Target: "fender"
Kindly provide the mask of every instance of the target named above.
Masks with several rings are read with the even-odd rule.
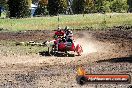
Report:
[[[83,50],[81,46],[82,45],[77,44],[76,48],[75,49],[75,50],[79,56],[82,54]]]

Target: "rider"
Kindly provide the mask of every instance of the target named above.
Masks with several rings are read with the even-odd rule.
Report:
[[[65,42],[72,44],[73,42],[73,34],[71,30],[70,31],[68,26],[66,26],[63,32],[59,26],[58,29],[55,33],[54,37],[56,41],[55,43],[56,49],[57,51],[58,49],[58,44],[61,42],[67,43]]]
[[[62,41],[62,37],[63,38],[65,34],[64,31],[63,32],[59,26],[58,29],[55,33],[54,37],[56,41],[55,42],[56,50],[58,50],[58,44]]]
[[[68,26],[66,26],[64,30],[66,35],[66,38],[67,42],[71,42],[72,44],[73,40],[73,34],[71,30],[70,30]]]
[[[58,29],[55,33],[54,38],[56,39],[64,37],[64,33],[59,26]]]

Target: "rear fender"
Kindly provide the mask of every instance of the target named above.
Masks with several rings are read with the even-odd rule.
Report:
[[[82,54],[83,50],[81,45],[77,44],[77,45],[75,49],[75,50],[79,56]]]

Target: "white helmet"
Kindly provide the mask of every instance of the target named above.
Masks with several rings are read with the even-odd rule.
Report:
[[[70,34],[73,34],[71,30],[70,29]]]
[[[58,30],[62,29],[60,28],[62,27],[58,27]]]

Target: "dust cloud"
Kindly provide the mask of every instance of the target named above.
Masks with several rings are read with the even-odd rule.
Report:
[[[85,32],[85,31],[77,34],[79,36],[77,37],[76,37],[75,41],[75,45],[78,44],[80,44],[82,46],[83,50],[83,51],[82,55],[86,55],[86,56],[95,53],[93,54],[98,54],[96,53],[100,54],[111,55],[111,57],[115,57],[118,56],[116,57],[128,56],[128,52],[129,53],[127,49],[128,48],[124,48],[120,45],[122,45],[122,43],[119,43],[111,42],[108,40],[107,39],[103,41],[98,40],[95,36],[94,33]],[[123,46],[127,47],[129,46],[125,45]]]
[[[87,54],[95,52],[97,52],[96,44],[95,43],[95,39],[93,38],[92,37],[90,34],[84,32],[84,33],[81,34],[81,37],[76,38],[75,40],[75,44],[80,44],[82,46],[83,50],[83,54]]]

